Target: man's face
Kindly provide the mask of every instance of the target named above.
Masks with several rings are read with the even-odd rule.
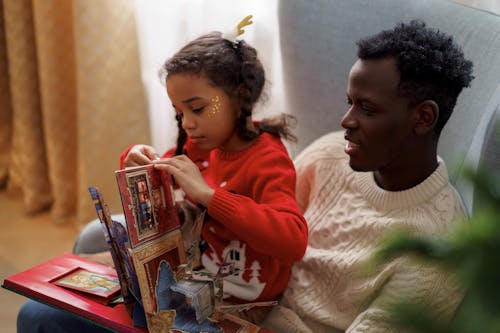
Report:
[[[413,160],[415,137],[413,129],[414,110],[408,107],[408,100],[398,95],[398,85],[400,77],[394,58],[385,58],[370,60],[359,60],[352,66],[349,76],[347,90],[347,98],[350,106],[340,123],[346,130],[345,136],[348,142],[345,149],[350,158],[349,164],[354,171],[377,171],[376,176],[402,170]]]

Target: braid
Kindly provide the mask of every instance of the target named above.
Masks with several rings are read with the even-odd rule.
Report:
[[[240,114],[236,121],[236,127],[238,135],[239,135],[243,140],[250,141],[256,138],[260,133],[257,131],[255,131],[248,129],[248,119],[250,119],[251,115],[251,110],[247,109],[243,106],[240,110]]]
[[[187,140],[187,134],[183,128],[182,127],[182,116],[178,114],[176,114],[175,118],[177,122],[178,129],[177,146],[176,144],[175,156],[180,155],[184,153],[184,146]]]
[[[241,39],[234,47],[236,54],[241,64],[239,74],[239,95],[241,103],[240,113],[237,122],[237,128],[239,136],[243,139],[249,141],[254,139],[260,134],[258,132],[248,129],[248,121],[252,115],[252,110],[256,102],[262,94],[265,81],[265,75],[263,67],[257,56],[257,51]]]

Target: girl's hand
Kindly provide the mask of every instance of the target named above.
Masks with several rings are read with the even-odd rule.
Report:
[[[128,167],[135,166],[151,164],[155,160],[159,159],[160,156],[153,147],[146,145],[142,144],[138,144],[133,146],[128,153],[124,160],[124,167]]]
[[[199,169],[194,162],[193,162],[185,155],[179,155],[175,157],[154,161],[155,167],[157,169],[166,171],[172,175],[177,183],[190,198],[207,207],[215,191],[204,180]]]

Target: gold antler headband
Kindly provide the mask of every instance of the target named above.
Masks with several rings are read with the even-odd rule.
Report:
[[[227,39],[228,40],[234,44],[238,43],[238,37],[242,35],[245,31],[243,28],[252,24],[254,24],[253,23],[252,19],[253,15],[248,15],[239,22],[234,30],[228,33],[223,33],[223,38]]]
[[[237,33],[236,37],[237,37],[243,34],[246,31],[242,28],[250,25],[254,22],[250,19],[252,19],[253,15],[248,15],[238,23],[237,28]]]

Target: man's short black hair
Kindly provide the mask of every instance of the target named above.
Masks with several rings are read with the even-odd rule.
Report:
[[[448,120],[456,103],[457,98],[463,88],[468,87],[473,78],[472,71],[473,63],[465,58],[461,48],[453,41],[453,37],[437,30],[426,27],[425,23],[419,20],[414,20],[407,23],[399,23],[392,29],[386,30],[358,41],[358,57],[363,60],[395,57],[400,75],[399,94],[409,99],[410,106],[414,106],[425,100],[434,100],[439,107],[439,116],[435,130],[438,135]]]

